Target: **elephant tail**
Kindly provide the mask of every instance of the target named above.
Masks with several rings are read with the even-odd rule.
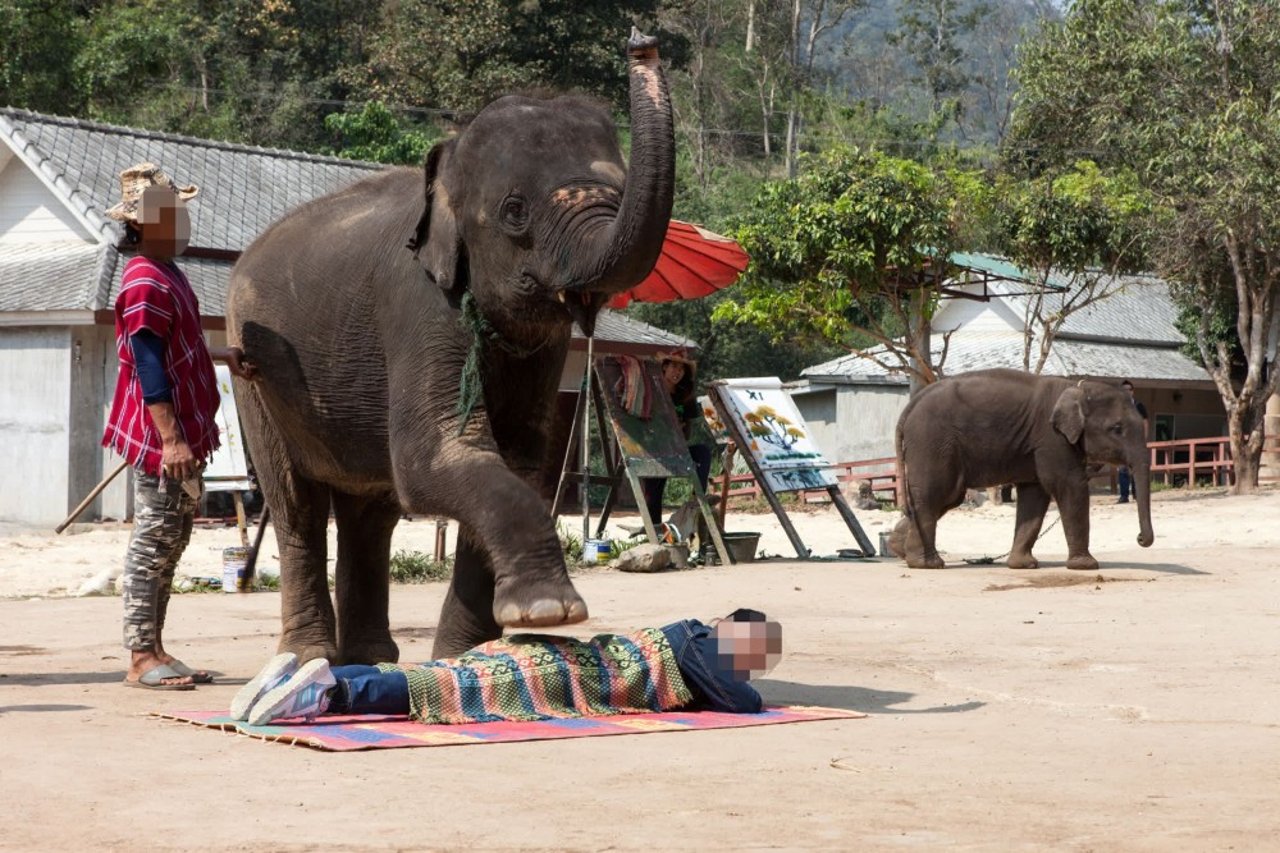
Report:
[[[925,541],[919,524],[910,486],[909,466],[907,462],[903,423],[912,407],[913,400],[904,411],[895,430],[895,450],[897,469],[898,488],[904,514],[903,521],[915,528],[919,542]],[[903,545],[905,554],[905,541]]]

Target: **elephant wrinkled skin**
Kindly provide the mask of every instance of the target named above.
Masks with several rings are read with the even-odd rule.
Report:
[[[1006,565],[1022,570],[1039,567],[1031,549],[1039,535],[1050,500],[1057,502],[1069,551],[1067,569],[1096,570],[1099,564],[1089,552],[1089,464],[1127,465],[1133,473],[1140,529],[1138,544],[1148,548],[1154,541],[1150,516],[1149,463],[1142,419],[1127,392],[1118,383],[1037,376],[1019,371],[998,369],[970,372],[929,385],[913,396],[899,419],[896,435],[898,468],[905,493],[906,514],[890,536],[890,549],[914,568],[940,568],[945,564],[934,546],[937,519],[963,501],[966,489],[1017,484],[1016,532]]]
[[[671,108],[655,40],[633,32],[628,48],[633,137],[629,165],[622,157],[608,110],[588,99],[504,97],[487,106],[458,135],[435,146],[422,170],[393,168],[300,207],[274,224],[247,250],[233,271],[228,303],[228,335],[260,369],[260,382],[238,385],[244,428],[278,536],[282,581],[282,650],[347,663],[398,660],[388,621],[390,538],[402,512],[453,517],[461,526],[454,573],[440,617],[433,654],[448,657],[501,635],[503,627],[563,624],[586,620],[587,608],[568,576],[557,534],[538,484],[547,465],[554,404],[575,318],[588,332],[607,297],[640,282],[656,262],[670,217],[674,166]],[[336,611],[327,586],[326,530],[331,506],[337,522]]]

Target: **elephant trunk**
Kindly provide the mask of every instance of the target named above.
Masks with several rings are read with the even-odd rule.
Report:
[[[1138,541],[1141,547],[1150,547],[1154,541],[1154,535],[1151,522],[1150,499],[1151,492],[1150,485],[1150,472],[1149,463],[1145,458],[1136,464],[1130,466],[1138,512],[1140,529]]]
[[[581,276],[577,277],[587,291],[611,294],[621,292],[639,283],[651,272],[659,256],[670,219],[673,201],[675,157],[671,101],[658,53],[658,40],[633,29],[628,45],[632,137],[627,180],[616,219],[608,229],[600,234],[595,250],[587,253]]]

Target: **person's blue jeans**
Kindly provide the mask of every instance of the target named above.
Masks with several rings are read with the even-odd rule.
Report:
[[[1136,488],[1133,488],[1133,482],[1131,472],[1127,466],[1121,466],[1117,471],[1120,497],[1120,501],[1125,502],[1129,501],[1131,490],[1136,498]]]
[[[362,665],[343,665],[330,668],[337,681],[337,687],[333,690],[328,714],[372,714],[407,715],[410,711],[410,701],[407,677],[400,671],[383,672],[374,666]]]
[[[642,480],[642,485],[646,506],[655,525],[662,522],[662,502],[667,478],[646,478]],[[700,443],[687,446],[689,453],[694,463],[696,475],[704,493],[707,487],[712,459],[712,448],[705,444]]]

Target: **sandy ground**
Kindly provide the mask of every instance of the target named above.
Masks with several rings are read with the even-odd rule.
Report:
[[[171,652],[219,674],[219,684],[182,695],[123,690],[118,597],[67,597],[87,576],[120,561],[127,529],[96,529],[68,537],[8,532],[0,540],[0,744],[0,798],[6,817],[0,849],[204,850],[777,848],[871,849],[1275,850],[1280,839],[1280,492],[1254,497],[1162,492],[1155,497],[1156,546],[1140,550],[1133,509],[1098,498],[1093,511],[1093,551],[1103,564],[1101,575],[1066,572],[1060,526],[1049,532],[1036,550],[1046,567],[1034,573],[963,564],[959,558],[1004,552],[1012,537],[1013,507],[989,505],[944,518],[938,543],[953,560],[947,571],[912,571],[896,560],[798,563],[772,516],[730,516],[730,530],[760,530],[763,550],[787,558],[647,576],[593,570],[575,579],[594,616],[578,633],[623,630],[750,605],[766,610],[786,626],[785,660],[759,686],[768,701],[825,704],[866,712],[865,719],[722,731],[332,755],[152,719],[149,710],[221,708],[274,649],[279,603],[276,593],[183,595],[174,600],[167,635]],[[405,659],[426,658],[444,586],[396,587],[390,617]],[[802,536],[818,555],[854,544],[833,511],[795,515]],[[221,548],[239,542],[234,529],[199,529],[183,565],[189,573],[218,575]],[[400,525],[395,547],[430,550],[435,525],[419,520]],[[889,513],[860,513],[873,541],[894,522]]]

